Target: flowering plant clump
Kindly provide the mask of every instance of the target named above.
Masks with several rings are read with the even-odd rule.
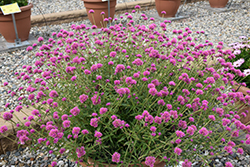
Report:
[[[205,166],[210,162],[209,158],[220,154],[223,150],[231,154],[235,150],[243,154],[241,144],[250,144],[250,135],[238,145],[233,142],[233,138],[238,137],[241,129],[250,133],[250,125],[246,126],[239,121],[235,101],[239,100],[249,104],[250,98],[239,92],[225,92],[224,85],[228,83],[233,84],[234,75],[225,71],[217,72],[223,66],[229,66],[233,68],[232,63],[225,63],[222,57],[218,64],[210,68],[207,63],[214,58],[233,54],[230,50],[222,51],[222,43],[211,49],[213,44],[208,41],[204,43],[195,43],[192,37],[192,31],[188,28],[181,30],[173,30],[173,37],[166,36],[168,20],[157,25],[152,18],[148,19],[145,14],[140,15],[147,25],[135,24],[132,16],[128,14],[128,22],[125,27],[119,22],[113,26],[96,31],[96,26],[88,27],[84,24],[71,26],[72,32],[62,30],[58,33],[53,33],[54,38],[50,38],[47,44],[43,44],[35,55],[37,59],[34,65],[23,66],[26,72],[16,74],[18,79],[25,80],[28,84],[27,88],[20,87],[13,95],[18,97],[20,104],[10,111],[7,110],[11,105],[6,103],[6,113],[1,114],[2,119],[13,122],[18,129],[17,133],[18,143],[23,144],[30,142],[34,144],[46,145],[49,152],[60,155],[66,152],[70,159],[87,163],[89,158],[99,165],[105,163],[121,166],[138,165],[144,163],[148,166],[153,167],[157,161],[163,161],[171,165],[183,161],[182,166],[191,166],[195,156],[201,160]],[[12,119],[16,112],[24,112],[26,107],[32,108],[31,114],[24,118],[25,121],[14,122]],[[8,127],[2,126],[0,131],[3,136]],[[200,151],[209,151],[209,154],[200,154]],[[227,129],[222,132],[217,131],[222,128]],[[44,42],[41,36],[38,41]],[[31,46],[27,50],[34,50]],[[8,83],[3,84],[8,88]],[[38,130],[34,125],[39,125]]]
[[[19,6],[20,7],[28,5],[28,1],[26,0],[0,0],[0,6],[1,6],[9,4],[16,3],[17,2]]]
[[[238,82],[244,82],[247,87],[250,88],[250,40],[247,40],[247,37],[243,36],[241,36],[242,42],[230,44],[229,46],[232,47],[234,55],[235,56],[229,56],[226,60],[233,63],[233,66],[237,69],[242,71],[244,75],[243,76],[239,76],[236,78],[234,79]]]

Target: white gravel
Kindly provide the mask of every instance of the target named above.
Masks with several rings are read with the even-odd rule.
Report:
[[[32,16],[37,15],[47,14],[52,13],[56,13],[66,11],[78,10],[86,8],[84,6],[84,2],[81,0],[31,0],[34,6],[32,9]],[[135,1],[140,1],[138,0],[117,0],[117,3],[125,3]]]

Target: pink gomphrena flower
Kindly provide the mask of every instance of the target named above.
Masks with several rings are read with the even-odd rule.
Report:
[[[177,34],[178,32],[175,28],[173,31],[174,34]]]
[[[82,130],[81,133],[85,135],[85,134],[89,134],[89,131],[86,129]]]
[[[191,167],[192,166],[192,162],[191,162],[187,159],[186,158],[182,164],[182,167]]]
[[[174,149],[174,153],[178,154],[176,155],[181,155],[182,151],[183,150],[177,147]]]
[[[209,134],[208,130],[204,127],[202,127],[199,131],[199,133],[203,135],[203,136],[207,136]]]
[[[193,135],[195,131],[191,126],[189,126],[186,132],[191,135]]]
[[[41,42],[45,39],[43,37],[39,37],[38,40],[38,42]]]
[[[209,115],[208,118],[214,121],[215,121],[215,116],[213,115]]]
[[[103,22],[104,21],[105,22],[109,22],[109,19],[108,18],[104,18]]]
[[[92,9],[88,11],[90,12],[88,13],[94,13],[94,10]]]
[[[6,125],[4,125],[0,127],[0,133],[3,133],[7,131],[8,129]]]
[[[52,90],[49,94],[50,97],[58,97],[59,96],[57,92],[54,90]]]
[[[102,135],[102,133],[97,131],[95,131],[94,137],[100,138]]]
[[[241,156],[244,152],[245,151],[241,148],[238,148],[237,153],[241,154]]]
[[[73,127],[72,132],[72,134],[77,134],[75,135],[79,134],[80,130],[80,127]]]
[[[96,105],[101,103],[101,97],[100,96],[98,97],[97,95],[93,95],[95,96],[91,97],[91,102],[92,100],[93,105]]]
[[[150,21],[154,21],[156,20],[152,17],[150,17]]]
[[[4,82],[4,84],[2,85],[7,86],[8,84],[8,82]]]
[[[115,72],[118,73],[123,71],[124,69],[125,71],[125,66],[122,64],[118,64],[116,67],[116,68]]]
[[[225,165],[225,167],[233,167],[232,163],[230,162],[226,162]]]
[[[166,13],[166,11],[161,11],[161,14],[165,15]]]
[[[92,29],[97,29],[97,26],[96,25],[92,25],[91,28]]]
[[[64,128],[70,127],[70,125],[71,121],[67,120],[63,121],[63,124]]]
[[[19,105],[14,109],[18,112],[20,112],[20,111],[23,107]]]
[[[140,9],[141,8],[138,4],[137,6],[136,4],[135,9]]]
[[[153,132],[155,132],[157,128],[154,126],[153,126],[149,129]]]
[[[98,116],[98,114],[96,113],[92,113],[93,118],[94,117]]]
[[[171,23],[171,21],[169,20],[164,20],[164,23]]]
[[[3,115],[3,119],[7,121],[11,120],[13,117],[13,115],[11,113],[7,112],[6,111]]]
[[[113,51],[109,54],[111,55],[109,56],[114,58],[115,57],[117,53],[114,51]]]
[[[99,14],[104,15],[105,15],[105,12],[102,12]]]
[[[55,36],[57,33],[56,32],[52,32],[52,36]]]
[[[98,123],[99,119],[97,118],[92,118],[90,121],[90,125],[96,128],[98,125]]]
[[[88,98],[88,96],[84,94],[82,95],[80,95],[79,98],[81,103],[84,103]]]
[[[104,107],[100,108],[100,114],[103,114],[107,112],[109,110],[106,108],[102,108]]]
[[[57,164],[56,160],[55,162],[54,160],[51,164],[52,167],[56,166]]]
[[[174,81],[170,81],[169,84],[171,86],[175,86],[176,85]]]
[[[154,167],[155,161],[156,163],[156,158],[152,156],[150,156],[146,157],[146,159],[145,164],[150,167]]]
[[[77,106],[75,107],[74,108],[70,110],[70,113],[75,116],[77,116],[80,112],[79,108]]]
[[[33,48],[32,46],[28,46],[26,49],[26,51],[30,51],[34,49]]]
[[[115,152],[112,156],[112,162],[114,162],[119,163],[120,161],[120,154],[117,152]]]
[[[83,146],[79,148],[76,148],[77,157],[80,158],[85,155],[86,151],[85,153],[85,148]]]

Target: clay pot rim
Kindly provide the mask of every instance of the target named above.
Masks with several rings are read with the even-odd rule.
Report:
[[[92,3],[97,3],[104,2],[108,2],[108,0],[104,1],[100,0],[82,0],[83,2]],[[115,0],[109,0],[112,1],[117,1]]]
[[[33,7],[33,3],[31,3],[25,6],[20,7],[21,12],[23,12],[29,10]],[[3,14],[0,9],[0,15],[4,15]],[[17,12],[16,14],[18,14]],[[6,16],[8,16],[7,14]]]

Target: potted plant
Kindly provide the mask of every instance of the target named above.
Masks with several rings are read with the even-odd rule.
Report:
[[[192,41],[192,34],[188,28],[178,31],[178,37],[169,39],[164,33],[167,21],[158,25],[154,23],[143,13],[144,21],[141,25],[133,24],[138,20],[132,20],[130,15],[126,15],[130,20],[125,27],[119,22],[113,26],[101,29],[100,33],[96,32],[91,44],[89,40],[93,34],[90,27],[83,25],[72,25],[73,32],[62,31],[58,33],[53,33],[54,38],[35,50],[31,46],[26,49],[36,53],[37,59],[34,65],[26,65],[22,67],[27,71],[21,74],[15,73],[19,79],[28,82],[27,87],[20,87],[15,93],[9,92],[12,96],[18,96],[19,106],[6,105],[6,111],[0,116],[4,121],[8,121],[18,127],[17,136],[20,144],[24,144],[28,141],[42,146],[46,145],[49,153],[61,155],[67,153],[69,158],[88,166],[148,166],[152,167],[158,164],[176,165],[181,161],[183,166],[191,167],[193,161],[200,157],[201,162],[208,165],[211,158],[223,152],[222,147],[229,153],[235,152],[244,153],[240,145],[236,145],[231,139],[239,134],[229,130],[222,133],[218,131],[218,127],[230,128],[237,122],[237,129],[246,129],[250,134],[250,126],[243,127],[236,114],[230,112],[234,104],[234,98],[238,98],[237,93],[227,92],[235,97],[228,96],[229,103],[221,106],[217,99],[224,97],[222,86],[224,75],[216,72],[221,66],[207,67],[207,57],[202,55],[213,54],[214,50],[199,44],[195,45]],[[31,115],[27,115],[24,122],[12,120],[16,112],[23,112],[27,105],[34,108]],[[8,127],[0,126],[0,134],[4,135]],[[243,142],[250,144],[249,135]],[[200,154],[200,151],[209,151],[209,154]],[[4,83],[5,88],[9,90],[9,83]],[[40,128],[34,128],[33,124],[38,124]],[[50,165],[55,166],[58,162],[54,162]],[[233,165],[229,162],[225,162],[228,166]],[[237,147],[236,151],[232,147]]]
[[[159,16],[162,17],[166,17],[164,18],[171,17],[175,17],[175,13],[176,14],[181,3],[181,0],[155,0],[156,9],[158,13]]]
[[[250,40],[246,38],[248,37],[242,36],[239,38],[243,41],[235,43],[228,45],[233,48],[232,49],[233,54],[230,55],[226,60],[226,61],[231,62],[235,69],[239,70],[238,71],[230,71],[233,73],[237,72],[240,70],[245,75],[239,76],[238,75],[235,79],[236,83],[234,87],[235,90],[241,92],[245,95],[250,95]],[[250,124],[250,113],[248,113],[248,111],[250,112],[250,105],[243,107],[242,108],[239,112],[239,114],[243,114],[240,116],[242,117],[241,121],[246,124]]]
[[[29,34],[31,27],[31,18],[30,20],[31,13],[31,9],[33,6],[33,4],[32,3],[28,4],[27,0],[0,0],[0,6],[2,6],[13,3],[17,2],[20,8],[21,12],[19,13],[15,13],[16,27],[17,27],[18,37],[23,41],[27,40],[29,38]],[[3,15],[2,11],[0,11],[0,32],[3,36],[7,42],[14,43],[16,38],[13,22],[11,14],[9,15]]]
[[[114,17],[115,12],[116,0],[110,0],[110,17],[109,19],[108,12],[108,0],[82,0],[87,11],[88,17],[92,25],[96,25],[98,28],[105,27],[106,27],[107,23],[112,21]]]
[[[212,8],[223,8],[227,5],[228,1],[229,0],[209,0],[209,3]]]

